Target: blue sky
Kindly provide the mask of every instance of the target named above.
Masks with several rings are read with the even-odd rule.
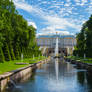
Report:
[[[14,4],[15,4],[17,11],[18,9],[19,14],[23,15],[23,17],[27,20],[29,25],[32,25],[37,28],[37,35],[44,34],[52,34],[57,32],[61,34],[75,34],[79,32],[83,23],[88,20],[90,16],[92,13],[92,0],[14,0]]]

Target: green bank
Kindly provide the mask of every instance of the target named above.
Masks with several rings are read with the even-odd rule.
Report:
[[[39,56],[41,57],[28,58],[23,60],[18,60],[10,61],[2,63],[0,63],[0,74],[4,74],[3,73],[15,70],[19,68],[21,68],[29,65],[32,64],[39,62],[41,60],[43,60],[47,58],[43,56]],[[20,63],[20,64],[16,64],[16,63]],[[26,64],[21,64],[23,63],[24,63]]]
[[[92,61],[92,58],[87,58],[86,56],[86,58],[74,56],[68,56],[67,58],[74,60],[79,61],[86,63],[90,63],[91,65]]]

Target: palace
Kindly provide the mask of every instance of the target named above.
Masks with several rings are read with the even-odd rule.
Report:
[[[58,43],[59,53],[62,54],[63,53],[65,55],[71,55],[73,53],[74,47],[76,44],[76,39],[74,35],[63,35],[58,34],[54,35],[39,35],[37,38],[37,43],[39,47],[40,45],[40,50],[42,51],[43,55],[44,55],[48,54],[47,55],[51,54],[55,52],[56,39],[58,36]]]

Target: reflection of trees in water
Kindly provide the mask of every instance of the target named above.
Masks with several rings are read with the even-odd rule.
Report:
[[[78,81],[82,86],[85,82],[85,72],[77,72],[77,79]]]
[[[92,75],[87,74],[87,83],[90,89],[92,89]],[[90,91],[92,92],[92,90]]]
[[[78,72],[77,75],[78,82],[82,85],[85,85],[83,86],[87,87],[88,91],[87,89],[87,92],[92,92],[92,75],[87,74],[89,73],[83,72]]]
[[[20,88],[13,88],[15,89],[11,89],[4,91],[7,92],[25,92]]]

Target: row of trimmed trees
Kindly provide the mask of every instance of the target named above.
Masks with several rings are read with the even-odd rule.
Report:
[[[16,10],[16,9],[13,2],[11,1],[13,0],[0,0],[0,62],[8,61],[18,59],[22,58],[21,57],[21,53],[25,54],[24,55],[24,58],[29,58],[33,56],[33,55],[38,56],[38,54],[42,54],[41,53],[39,50],[38,46],[37,46],[35,37],[36,29],[32,26],[28,26],[28,24],[26,20],[20,15],[18,13]]]
[[[87,57],[92,57],[92,14],[89,19],[89,20],[84,23],[80,32],[81,33],[78,33],[76,37],[77,41],[77,44],[74,51],[74,55],[79,55],[77,56],[83,57],[85,55]]]

